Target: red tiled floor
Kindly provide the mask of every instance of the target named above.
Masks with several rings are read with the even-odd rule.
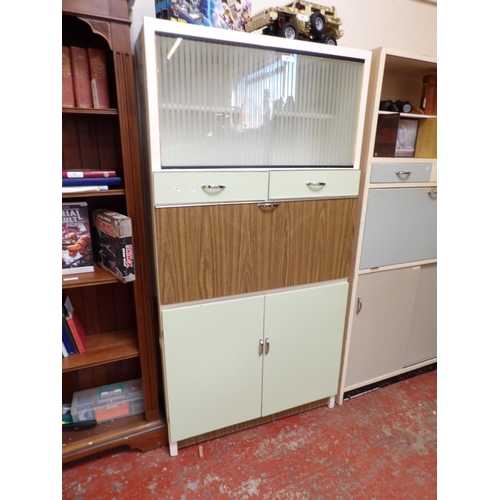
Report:
[[[62,498],[66,500],[157,499],[187,500],[194,499],[330,500],[356,499],[385,500],[398,499],[426,500],[437,498],[437,442],[436,438],[437,416],[437,371],[430,371],[345,401],[343,405],[330,409],[325,407],[203,443],[203,459],[199,455],[198,445],[180,449],[178,457],[170,457],[167,447],[144,453],[121,448],[63,466]]]

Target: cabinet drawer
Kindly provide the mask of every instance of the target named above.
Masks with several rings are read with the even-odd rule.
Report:
[[[369,190],[360,268],[365,269],[422,260],[433,259],[437,257],[437,196],[434,189],[424,188],[396,188],[392,189],[373,189]]]
[[[398,183],[421,182],[430,182],[432,170],[432,163],[374,163],[372,166],[370,182],[373,183]]]
[[[269,199],[315,198],[334,197],[357,196],[359,190],[360,170],[312,170],[290,171],[271,171],[269,182]]]
[[[155,205],[202,204],[262,200],[267,199],[268,179],[268,172],[242,172],[208,171],[202,172],[155,172],[153,177],[154,201]]]

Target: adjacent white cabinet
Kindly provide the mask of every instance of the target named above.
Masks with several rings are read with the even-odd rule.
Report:
[[[171,443],[245,421],[272,414],[331,396],[337,389],[348,291],[347,281],[341,280],[329,284],[291,289],[262,294],[215,301],[164,307],[161,313],[164,332],[164,353],[168,391],[169,432]]]
[[[363,141],[360,184],[362,197],[354,265],[350,279],[352,283],[340,382],[336,400],[340,405],[346,392],[437,362],[437,206],[438,200],[437,177],[437,109],[428,102],[424,110],[420,110],[424,88],[424,77],[437,74],[437,60],[433,58],[388,48],[380,48],[373,51],[368,107]],[[410,113],[392,113],[392,119],[398,126],[402,118],[419,124],[414,155],[398,156],[396,136],[389,140],[386,125],[389,112],[380,110],[381,101],[409,101],[413,108]],[[394,140],[393,148],[380,146]],[[427,114],[431,108],[436,114]]]

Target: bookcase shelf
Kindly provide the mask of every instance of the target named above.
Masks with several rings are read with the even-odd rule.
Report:
[[[135,270],[136,280],[124,284],[95,264],[92,272],[62,276],[62,294],[69,297],[86,333],[87,344],[85,353],[71,355],[62,359],[62,404],[71,403],[74,392],[135,379],[142,379],[144,398],[144,413],[101,424],[84,431],[64,431],[62,438],[62,462],[66,463],[111,448],[124,445],[145,451],[167,444],[166,424],[160,400],[162,383],[157,380],[159,371],[157,326],[154,321],[147,250],[146,219],[141,169],[132,50],[130,44],[130,24],[127,0],[102,0],[96,3],[85,0],[62,0],[62,46],[104,50],[109,86],[110,108],[96,109],[62,108],[62,170],[115,170],[123,185],[108,191],[63,193],[62,200],[77,200],[87,202],[90,216],[95,209],[104,208],[125,214],[132,219]],[[98,254],[94,245],[94,257]]]
[[[62,368],[63,372],[68,372],[74,370],[96,366],[139,356],[139,350],[135,331],[130,329],[119,331],[87,336],[87,349],[84,353],[72,355],[62,359]]]

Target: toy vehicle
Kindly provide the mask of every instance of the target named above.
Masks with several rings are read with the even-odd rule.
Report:
[[[322,5],[296,0],[286,6],[270,8],[250,18],[245,25],[246,32],[252,32],[263,28],[263,34],[279,36],[289,39],[305,39],[337,46],[337,41],[345,32],[339,28],[343,21],[337,15],[335,7],[328,8]]]

